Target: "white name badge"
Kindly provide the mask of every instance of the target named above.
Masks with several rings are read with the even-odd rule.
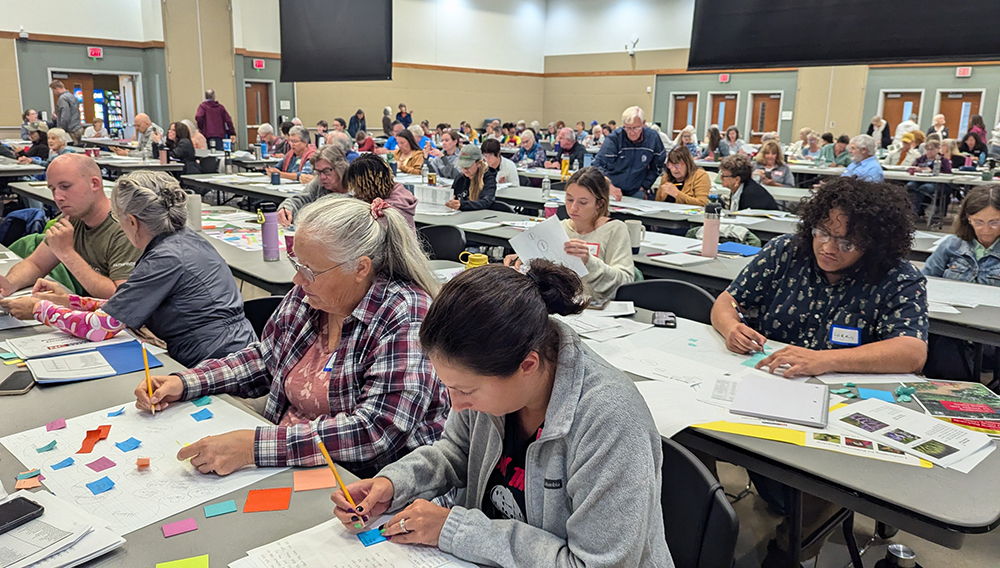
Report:
[[[861,332],[860,328],[832,325],[830,333],[830,343],[837,345],[854,346],[860,345]]]
[[[336,359],[337,352],[335,350],[331,355],[327,363],[323,369],[323,372],[332,372],[335,359]]]
[[[587,245],[590,255],[596,257],[599,255],[600,245],[596,243],[587,243]]]

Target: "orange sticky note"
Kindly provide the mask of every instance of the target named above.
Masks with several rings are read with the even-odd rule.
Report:
[[[243,511],[243,513],[288,510],[292,492],[292,487],[281,488],[250,490]]]
[[[312,490],[333,488],[338,485],[332,471],[326,467],[294,472],[294,491],[308,491]]]
[[[15,485],[15,489],[20,490],[25,489],[31,489],[36,488],[42,486],[38,476],[29,478],[18,480]]]
[[[150,458],[146,457],[148,458],[137,458],[136,463],[137,467],[140,469],[149,467],[150,463]]]
[[[111,427],[110,425],[102,425],[96,429],[87,431],[86,436],[82,444],[81,449],[76,453],[91,453],[97,442],[108,437]]]

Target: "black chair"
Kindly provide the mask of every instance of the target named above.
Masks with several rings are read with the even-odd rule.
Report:
[[[260,338],[263,330],[267,322],[277,307],[283,299],[283,296],[268,296],[244,301],[244,311],[254,330],[257,337]]]
[[[563,220],[570,218],[566,209],[565,205],[560,205],[557,210],[556,215],[558,219]]]
[[[655,279],[623,285],[618,289],[615,299],[619,301],[632,301],[636,307],[654,311],[669,311],[680,317],[711,325],[711,312],[715,299],[701,287],[684,281],[665,279]]]
[[[465,249],[467,245],[464,231],[458,227],[447,225],[431,225],[418,228],[417,233],[420,240],[427,245],[430,251],[430,258],[434,259],[460,262],[459,256]]]
[[[497,201],[495,200],[488,210],[510,213],[515,213],[514,209],[508,204],[502,201]]]
[[[726,497],[723,488],[703,463],[684,447],[669,439],[662,439],[663,458],[661,500],[666,540],[676,568],[730,568],[733,564],[736,544],[739,531],[738,517]]]

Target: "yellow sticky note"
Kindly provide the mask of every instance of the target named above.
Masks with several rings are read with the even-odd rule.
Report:
[[[13,359],[4,361],[5,366],[6,365],[12,365],[21,363],[24,361],[21,359]]]
[[[209,555],[205,555],[156,564],[156,568],[209,568]]]

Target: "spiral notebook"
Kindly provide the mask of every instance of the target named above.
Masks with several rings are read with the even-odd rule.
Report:
[[[740,382],[730,408],[732,414],[803,425],[815,428],[825,428],[828,420],[830,394],[828,385],[794,382],[785,378],[757,375],[747,375]]]

